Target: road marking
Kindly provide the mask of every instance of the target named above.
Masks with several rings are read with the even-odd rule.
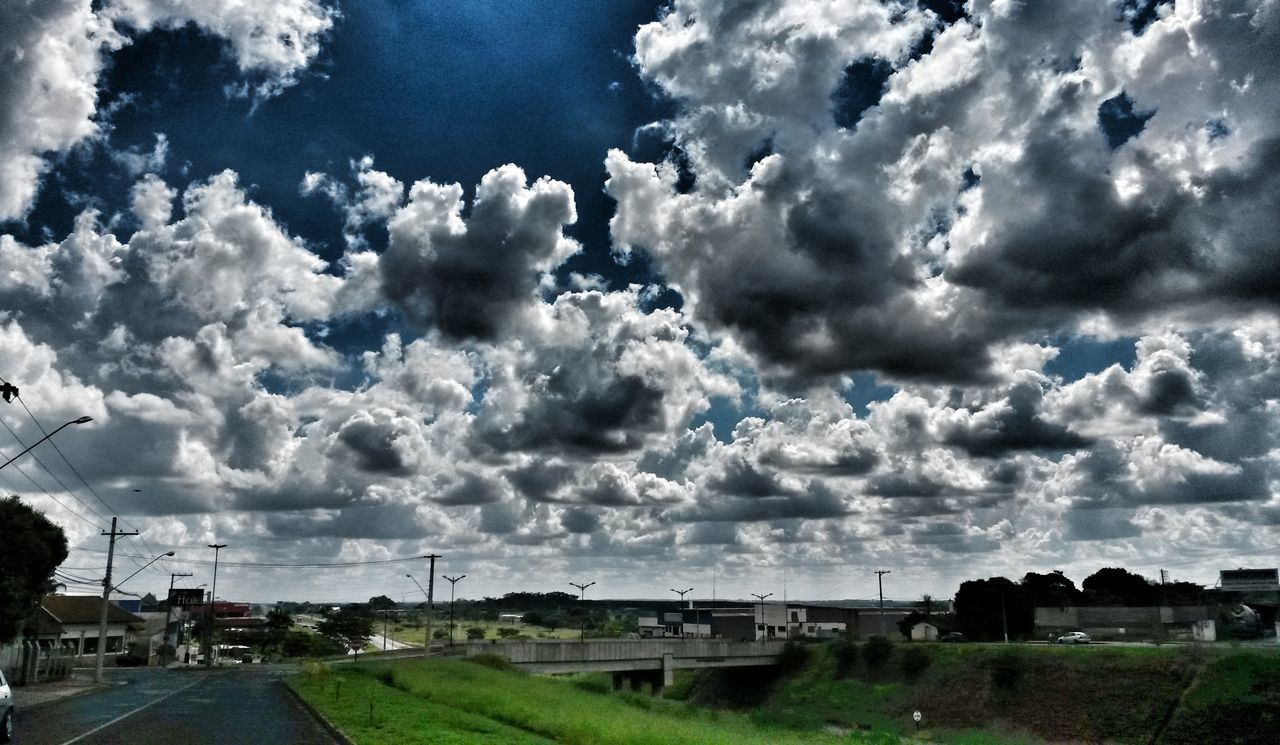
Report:
[[[64,745],[71,745],[120,721],[167,699],[192,687],[204,681],[202,680],[197,680],[185,686],[136,708],[74,738],[61,744]]]

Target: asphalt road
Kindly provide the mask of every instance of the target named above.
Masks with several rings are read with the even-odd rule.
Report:
[[[222,671],[144,669],[110,671],[110,688],[43,705],[19,713],[15,741],[16,745],[175,745],[180,744],[201,745],[259,743],[326,745],[336,742],[286,690],[283,683],[286,670],[244,666]]]

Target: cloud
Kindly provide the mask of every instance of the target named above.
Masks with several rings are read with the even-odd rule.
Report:
[[[566,184],[545,178],[529,186],[522,170],[510,164],[489,172],[481,179],[469,216],[462,217],[462,186],[419,181],[410,190],[409,202],[389,220],[390,244],[381,261],[384,292],[414,321],[437,328],[451,338],[489,340],[506,330],[513,316],[534,302],[543,276],[581,248],[561,232],[564,226],[577,221],[572,189]]]
[[[337,14],[313,0],[286,0],[270,3],[190,3],[177,0],[110,0],[102,4],[83,0],[5,3],[0,10],[0,26],[7,30],[0,42],[0,221],[23,219],[31,209],[52,156],[99,136],[102,123],[97,107],[99,78],[110,54],[132,43],[134,39],[156,28],[180,28],[190,23],[226,41],[240,72],[251,77],[258,99],[274,96],[296,82],[301,71],[315,60]],[[166,140],[158,134],[156,148],[151,154],[129,151],[113,154],[132,175],[157,168],[167,155]]]

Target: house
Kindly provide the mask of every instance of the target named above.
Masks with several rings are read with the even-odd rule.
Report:
[[[911,641],[936,641],[939,636],[939,628],[935,625],[928,622],[922,621],[913,625],[910,630],[910,637]]]
[[[100,621],[103,599],[96,596],[45,595],[40,602],[40,614],[37,625],[38,639],[62,646],[78,656],[96,655],[98,650]],[[124,653],[127,644],[135,633],[143,631],[146,625],[143,619],[121,608],[113,603],[108,603],[105,653],[111,655]]]

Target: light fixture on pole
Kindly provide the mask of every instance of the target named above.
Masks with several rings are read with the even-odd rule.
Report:
[[[0,465],[0,468],[7,466],[45,441],[49,439],[58,432],[70,425],[77,424],[83,424],[92,421],[92,417],[87,416],[83,416],[65,423],[55,429],[23,450]]]
[[[752,596],[758,599],[760,604],[760,619],[761,641],[767,639],[767,626],[765,616],[765,600],[769,597],[771,597],[773,593],[761,594],[752,593]]]
[[[451,577],[447,575],[442,575],[442,577],[451,583],[450,604],[449,633],[449,643],[451,647],[454,642],[454,630],[455,626],[454,619],[454,604],[456,583],[467,576],[465,575],[460,575],[456,577]]]
[[[585,590],[596,583],[594,581],[584,584],[568,583],[580,590],[580,642],[585,644]]]
[[[681,635],[683,639],[685,637],[683,620],[684,600],[686,594],[692,592],[693,588],[692,587],[685,590],[679,590],[672,588],[670,590],[680,596],[681,614]]]
[[[109,596],[113,587],[111,580],[116,539],[123,536],[138,535],[137,531],[130,532],[117,530],[117,518],[113,516],[110,532],[103,531],[103,535],[109,536],[109,546],[106,571],[103,581],[103,590],[101,600],[94,680],[95,684],[101,684],[107,638],[107,624],[110,601]]]
[[[214,649],[213,645],[214,639],[213,627],[215,615],[214,610],[214,604],[216,597],[216,588],[218,561],[221,548],[227,547],[227,544],[208,544],[208,547],[215,550],[215,559],[212,583],[209,599],[206,629],[206,636],[208,640],[206,647],[205,662],[206,667],[212,667]]]
[[[883,575],[891,573],[891,570],[874,570],[878,577],[879,599],[879,632],[880,636],[884,636],[884,606],[883,585],[882,581]]]
[[[412,574],[407,573],[405,576],[411,579],[418,588],[423,594],[426,599],[430,602],[430,597],[426,589],[424,589]],[[429,655],[430,643],[430,638],[428,636],[425,648]]]

